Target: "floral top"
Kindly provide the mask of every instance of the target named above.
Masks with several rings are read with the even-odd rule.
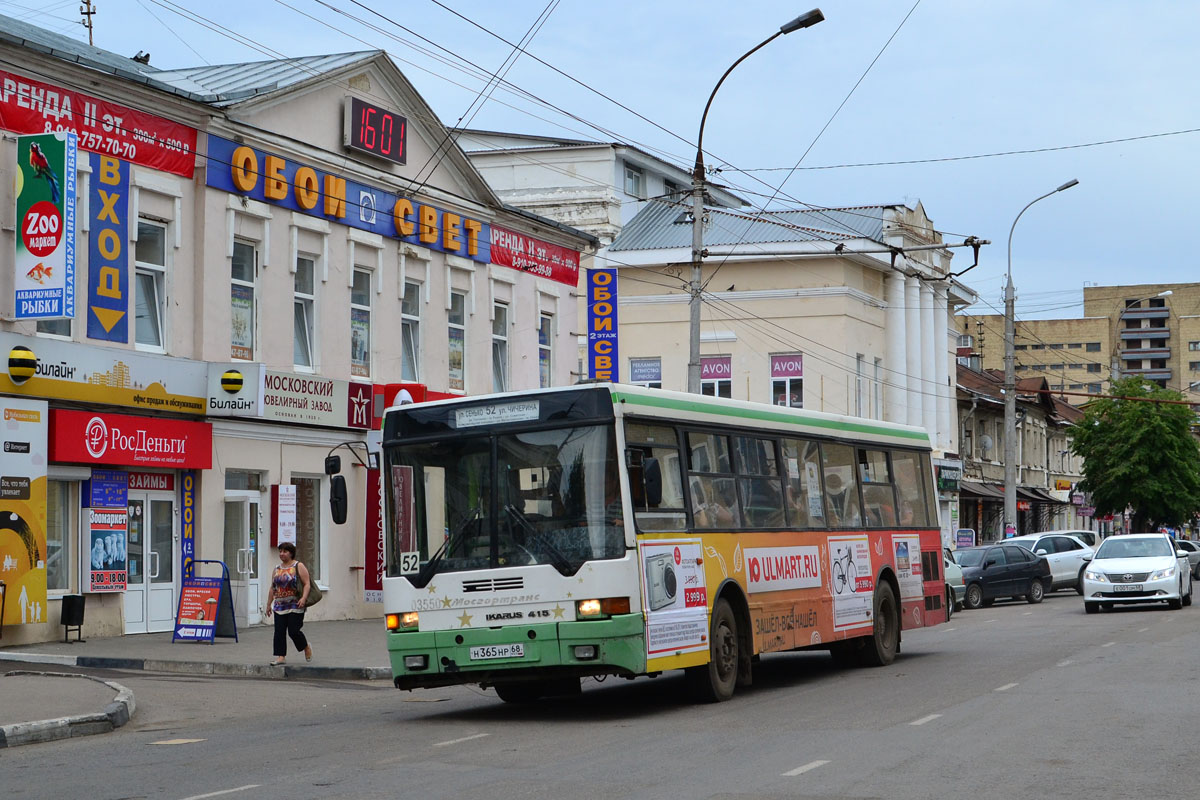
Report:
[[[298,572],[297,562],[293,562],[289,567],[280,566],[275,568],[272,578],[272,585],[274,589],[274,597],[272,605],[272,610],[274,614],[303,613],[304,609],[299,607],[299,600],[303,592],[303,585]]]

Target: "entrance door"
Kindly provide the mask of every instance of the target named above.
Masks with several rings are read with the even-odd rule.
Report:
[[[259,519],[260,494],[256,492],[240,496],[227,492],[224,509],[224,560],[230,572],[233,600],[236,621],[239,627],[261,623],[259,567],[260,524]]]
[[[130,492],[128,496],[128,526],[127,549],[128,583],[124,598],[125,633],[172,631],[178,598],[174,568],[178,558],[174,496],[168,493]]]

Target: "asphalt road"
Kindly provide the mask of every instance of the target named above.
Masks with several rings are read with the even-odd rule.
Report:
[[[384,684],[189,678],[112,672],[137,695],[137,717],[113,734],[13,749],[0,753],[0,783],[6,798],[456,798],[871,798],[1082,798],[1127,797],[1188,798],[1195,796],[1195,655],[1200,652],[1200,608],[1171,611],[1154,606],[1085,616],[1079,596],[1061,591],[1035,607],[1020,601],[958,614],[944,627],[905,633],[902,655],[890,668],[837,670],[824,652],[767,656],[756,668],[755,685],[719,705],[692,705],[678,676],[586,684],[580,697],[522,707],[502,704],[493,692],[461,687],[403,694]]]

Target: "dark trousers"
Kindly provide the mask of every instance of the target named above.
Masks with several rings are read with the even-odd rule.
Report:
[[[302,652],[307,648],[308,644],[305,636],[301,629],[304,621],[304,613],[289,613],[283,614],[275,613],[274,618],[274,637],[273,642],[274,654],[277,658],[286,656],[286,637],[290,636],[297,650]]]

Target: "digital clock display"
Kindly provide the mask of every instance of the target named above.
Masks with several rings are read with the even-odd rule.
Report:
[[[344,122],[344,143],[347,147],[386,159],[401,165],[406,164],[406,137],[407,121],[405,117],[354,97],[347,97],[345,101]]]

